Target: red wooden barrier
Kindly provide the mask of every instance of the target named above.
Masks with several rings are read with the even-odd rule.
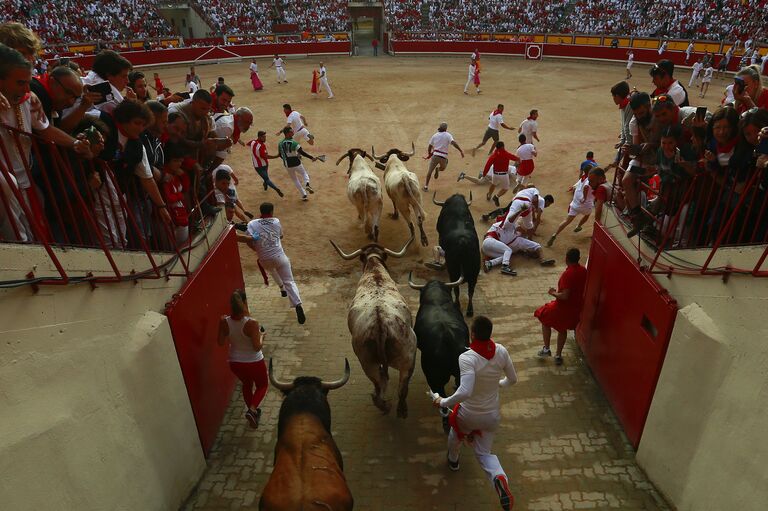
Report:
[[[236,381],[229,368],[227,360],[227,349],[217,344],[218,325],[221,315],[229,313],[229,298],[235,289],[244,288],[244,284],[235,232],[231,227],[211,249],[198,269],[169,304],[166,309],[178,357],[196,422],[203,451],[208,456],[229,403]]]
[[[677,303],[652,277],[642,272],[628,254],[608,233],[601,225],[596,223],[588,263],[589,272],[581,321],[577,329],[577,339],[589,365],[612,406],[633,446],[638,446],[673,329],[677,310]]]

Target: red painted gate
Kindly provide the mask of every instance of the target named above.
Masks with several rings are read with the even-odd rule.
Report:
[[[227,349],[218,345],[217,339],[220,316],[229,313],[229,298],[235,289],[244,287],[244,283],[235,233],[230,227],[211,248],[205,259],[168,306],[166,310],[203,450],[208,455],[228,406],[236,380],[228,368]]]
[[[633,446],[637,448],[639,443],[672,332],[677,311],[677,303],[651,276],[641,271],[635,262],[601,225],[595,224],[588,264],[589,270],[584,307],[577,333],[577,339],[590,367],[612,406]]]

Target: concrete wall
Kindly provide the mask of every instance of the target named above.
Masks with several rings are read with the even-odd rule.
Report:
[[[178,32],[183,38],[206,38],[212,29],[207,23],[195,10],[188,6],[184,7],[162,7],[158,9],[160,13]]]
[[[657,276],[658,280],[678,302],[680,308],[637,454],[637,460],[660,491],[681,511],[702,511],[732,509],[743,511],[764,510],[768,501],[768,488],[765,463],[768,458],[768,445],[764,440],[768,425],[768,324],[764,320],[768,305],[768,279],[734,274],[725,280],[719,276]],[[752,268],[764,249],[765,245],[720,250],[711,265],[716,267],[728,264]],[[633,255],[637,253],[637,237],[630,242],[616,226],[613,233]],[[703,262],[708,250],[674,252],[687,260]],[[618,220],[609,216],[605,225],[617,226]]]
[[[205,470],[205,461],[168,321],[163,312],[166,304],[185,281],[181,276],[151,280],[99,284],[93,289],[88,283],[40,287],[37,293],[29,286],[0,290],[0,480],[0,509],[6,511],[177,510]],[[39,248],[4,244],[0,253],[0,275],[7,278],[32,266],[43,276],[50,272]],[[72,276],[80,275],[90,267],[100,274],[98,250],[64,250],[58,255]],[[137,254],[114,253],[124,273],[145,268],[148,263]],[[193,270],[206,254],[207,243],[200,243],[190,256]],[[208,234],[214,242],[226,224],[220,217]],[[173,272],[183,271],[178,263]]]

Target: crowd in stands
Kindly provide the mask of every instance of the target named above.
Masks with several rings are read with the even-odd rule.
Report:
[[[272,29],[272,21],[275,15],[274,10],[274,2],[269,0],[206,0],[194,2],[195,8],[204,18],[213,30],[212,34],[246,34],[250,33],[259,34],[270,33]]]
[[[246,220],[248,215],[236,195],[236,176],[225,163],[232,145],[243,142],[254,119],[250,109],[233,107],[234,91],[219,78],[211,88],[202,87],[192,94],[175,94],[166,88],[157,72],[151,77],[134,69],[130,61],[112,50],[100,51],[86,75],[69,60],[60,61],[29,81],[41,43],[34,33],[19,23],[0,24],[0,213],[0,241],[46,242],[125,249],[177,249],[187,244],[206,216],[217,212],[220,207],[228,219]],[[186,80],[200,88],[202,80],[192,66]]]
[[[165,36],[173,33],[171,26],[157,11],[152,2],[139,2],[132,0],[4,0],[0,16],[0,22],[18,21],[35,31],[46,44],[64,43],[74,41],[90,41],[99,40],[110,41]]]
[[[348,0],[277,0],[279,14],[281,23],[297,24],[300,30],[306,30],[317,33],[341,32],[349,30]]]

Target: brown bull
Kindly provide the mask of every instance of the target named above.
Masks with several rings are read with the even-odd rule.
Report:
[[[345,375],[335,382],[325,382],[315,377],[299,377],[290,382],[281,382],[275,379],[271,359],[269,369],[270,382],[286,396],[280,408],[274,466],[272,473],[264,489],[259,504],[260,511],[352,511],[353,499],[345,479],[341,454],[331,434],[331,413],[327,398],[327,393],[346,384],[350,375],[350,364],[345,358]]]

